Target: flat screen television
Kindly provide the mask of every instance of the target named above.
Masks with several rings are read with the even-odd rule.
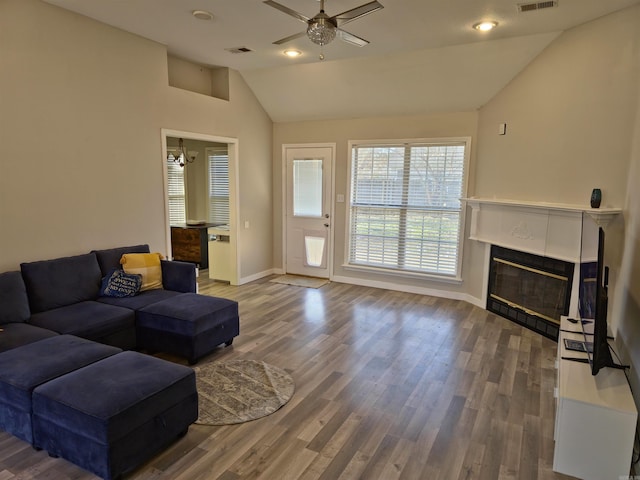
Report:
[[[583,213],[580,277],[579,304],[580,316],[592,375],[596,375],[604,367],[625,368],[614,362],[608,342],[608,326],[607,322],[609,269],[605,264],[604,256],[605,238],[605,231],[596,224],[589,214]]]

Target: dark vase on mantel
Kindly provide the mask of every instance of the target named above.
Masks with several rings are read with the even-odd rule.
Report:
[[[597,188],[594,188],[592,192],[591,197],[590,203],[592,208],[599,208],[601,203],[602,198],[602,194],[601,189]]]

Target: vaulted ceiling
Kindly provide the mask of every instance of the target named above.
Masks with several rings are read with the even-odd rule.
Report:
[[[555,6],[522,12],[518,5],[525,3],[540,6],[549,2],[521,0],[379,0],[384,8],[348,23],[343,29],[371,42],[362,48],[337,39],[321,48],[304,36],[277,46],[274,41],[304,31],[306,24],[258,0],[44,0],[50,3],[166,45],[170,54],[204,65],[230,67],[240,72],[272,119],[277,122],[476,110],[489,100],[564,30],[638,3],[640,0],[556,0]],[[281,4],[310,18],[318,13],[321,4],[315,0],[276,0]],[[329,16],[357,7],[368,0],[326,0],[325,9]],[[478,32],[471,27],[483,19],[499,22],[492,32]],[[211,12],[211,20],[197,20],[191,13],[197,10]],[[282,52],[290,47],[303,53],[295,60],[284,56]],[[239,48],[250,50],[244,53],[230,53]]]

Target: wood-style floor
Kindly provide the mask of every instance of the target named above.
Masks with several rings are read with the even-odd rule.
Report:
[[[290,402],[271,416],[239,425],[218,427],[191,425],[188,435],[128,477],[133,479],[220,480],[251,479],[383,479],[461,480],[466,479],[565,479],[570,478],[553,472],[554,378],[555,343],[502,318],[464,302],[330,282],[318,290],[272,283],[268,278],[239,287],[209,281],[203,271],[199,292],[238,300],[242,331],[231,347],[220,348],[204,360],[259,359],[288,370],[296,380],[296,391]],[[92,479],[96,477],[62,459],[55,459],[0,431],[0,479]]]

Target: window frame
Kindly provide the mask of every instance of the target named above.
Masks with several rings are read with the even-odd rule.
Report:
[[[177,158],[175,154],[179,152],[177,147],[167,147],[167,158],[166,162],[167,174],[167,207],[168,211],[167,214],[170,225],[177,225],[186,224],[188,218],[188,206],[187,202],[188,194],[188,184],[186,172],[186,162],[184,166],[180,167],[178,163],[168,157],[170,154],[173,158]],[[180,169],[182,173],[183,190],[184,194],[180,196],[170,194],[170,183],[171,171],[174,166]],[[170,204],[171,206],[171,200],[180,198],[181,196],[184,210],[184,222],[172,222]]]
[[[207,203],[206,207],[207,217],[207,223],[220,224],[222,223],[212,217],[212,199],[226,199],[227,210],[226,214],[226,224],[230,224],[231,210],[231,196],[229,152],[228,145],[211,147],[211,146],[205,148],[206,166],[206,187]],[[211,180],[215,173],[213,162],[211,157],[215,157],[217,152],[221,152],[223,150],[225,151],[226,161],[226,183],[227,193],[226,197],[211,195],[212,184]]]
[[[345,258],[342,267],[347,270],[357,271],[408,278],[427,279],[447,283],[462,283],[461,275],[463,259],[463,249],[465,241],[466,207],[464,200],[467,196],[471,147],[471,137],[465,136],[463,137],[447,137],[427,138],[352,140],[348,142],[346,211],[345,216]],[[377,266],[373,266],[351,263],[352,217],[352,196],[353,156],[354,148],[361,147],[385,147],[403,145],[409,146],[430,145],[445,145],[448,144],[464,144],[463,172],[460,199],[458,242],[458,250],[455,273],[451,275]]]

